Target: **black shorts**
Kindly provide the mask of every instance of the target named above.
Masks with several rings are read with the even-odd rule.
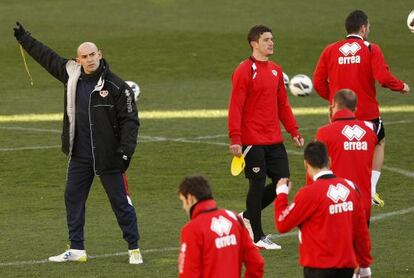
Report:
[[[385,131],[382,119],[380,118],[376,118],[378,119],[368,120],[376,125],[376,130],[378,141],[379,143],[384,137],[385,139]]]
[[[281,178],[290,176],[288,159],[287,154],[285,147],[283,143],[268,145],[253,145],[246,155],[245,160],[246,165],[245,168],[245,177],[249,179],[256,178],[262,178],[267,176],[273,179],[277,180]],[[247,146],[243,146],[243,151],[245,150]]]
[[[334,269],[336,268],[326,269],[320,269],[316,268],[304,267],[304,277],[307,278],[352,278],[354,273],[354,269],[352,268],[342,268]]]

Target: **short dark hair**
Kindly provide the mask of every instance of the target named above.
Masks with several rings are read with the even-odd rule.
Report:
[[[341,109],[348,109],[352,111],[355,111],[357,103],[357,96],[352,90],[348,89],[342,89],[337,92],[334,97],[334,102],[338,104],[338,108]]]
[[[260,35],[266,32],[268,32],[272,33],[272,31],[269,27],[262,25],[254,25],[249,31],[247,37],[249,45],[253,41],[258,41],[260,37]]]
[[[345,21],[345,27],[348,34],[357,33],[359,30],[363,25],[368,25],[368,16],[363,11],[359,10],[355,10],[348,15]]]
[[[190,194],[196,197],[198,201],[209,199],[213,199],[213,197],[211,187],[207,179],[202,176],[198,176],[196,175],[194,176],[189,176],[185,177],[181,183],[180,182],[178,193],[184,195],[182,196],[187,197],[189,193]]]
[[[304,154],[304,158],[307,163],[312,166],[312,167],[321,169],[327,167],[329,162],[328,152],[326,147],[325,144],[319,141],[316,140],[311,142],[305,147]]]

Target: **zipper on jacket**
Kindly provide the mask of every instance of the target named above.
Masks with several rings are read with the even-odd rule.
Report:
[[[91,99],[92,95],[96,90],[96,85],[95,87],[92,92],[91,91],[89,98],[88,111],[89,123],[90,127],[90,131],[91,149],[93,161],[93,166],[94,172],[96,176],[99,176],[96,170],[96,161],[94,151],[93,133],[92,128],[91,115],[90,111],[91,103]]]

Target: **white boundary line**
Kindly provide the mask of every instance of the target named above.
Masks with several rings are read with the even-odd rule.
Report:
[[[0,148],[0,152],[10,152],[14,151],[29,150],[37,150],[46,149],[59,148],[62,146],[58,145],[52,145],[48,146],[29,146],[25,147],[7,148]]]
[[[214,135],[212,136],[208,136],[196,137],[192,139],[180,138],[171,138],[156,136],[157,137],[147,136],[140,136],[139,143],[156,142],[164,142],[168,141],[173,142],[187,143],[200,144],[214,145],[221,146],[228,146],[228,143],[209,141],[204,141],[197,138],[218,138],[223,136],[221,135]],[[61,145],[52,145],[50,146],[33,146],[10,148],[0,148],[0,152],[7,152],[27,150],[39,150],[46,149],[59,148]],[[414,172],[394,167],[384,165],[383,168],[388,171],[400,174],[407,177],[414,178]],[[303,155],[303,151],[299,151],[290,149],[287,149],[287,153],[295,155]],[[28,129],[31,131],[37,131],[41,130],[43,132],[54,132],[57,130],[49,129]],[[14,127],[18,130],[24,130],[18,127]]]
[[[60,133],[61,133],[61,130],[52,129],[34,128],[18,127],[14,127],[0,126],[0,129],[7,130],[27,131],[40,132]]]
[[[412,178],[414,178],[414,172],[409,171],[394,167],[390,167],[390,166],[383,165],[383,167],[382,168],[391,172],[394,172],[402,175],[405,176]]]
[[[371,222],[375,222],[381,220],[392,217],[411,213],[414,212],[414,207],[404,209],[400,210],[381,214],[371,217]],[[8,262],[0,263],[0,267],[30,265],[49,263],[48,259],[43,259],[41,260],[18,261],[12,262]],[[125,256],[129,253],[126,252],[115,252],[117,253],[112,253],[96,255],[89,255],[87,259],[95,259],[112,257]],[[167,247],[163,248],[159,248],[143,250],[142,251],[143,254],[156,253],[160,253],[172,251],[177,251],[179,247]],[[272,238],[281,238],[295,236],[299,233],[296,231],[283,234],[272,234]]]

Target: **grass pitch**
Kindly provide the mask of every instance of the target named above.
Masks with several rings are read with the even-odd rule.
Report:
[[[326,44],[344,37],[343,21],[348,12],[358,8],[365,10],[370,17],[371,31],[370,40],[380,45],[394,74],[414,87],[413,61],[414,37],[406,28],[405,20],[412,7],[408,1],[350,1],[334,3],[326,0],[316,2],[290,1],[192,1],[188,0],[104,1],[3,1],[0,11],[0,32],[2,36],[0,47],[1,78],[0,89],[0,277],[176,277],[179,233],[181,227],[187,220],[176,194],[178,184],[185,175],[199,173],[209,176],[219,206],[239,211],[244,208],[247,183],[243,177],[232,177],[229,172],[230,156],[227,149],[228,144],[225,111],[230,90],[230,76],[236,65],[250,54],[245,35],[251,25],[261,23],[272,26],[276,44],[276,52],[273,58],[291,76],[301,73],[311,76],[320,53]],[[52,264],[44,260],[63,251],[68,243],[63,196],[67,159],[59,150],[61,124],[58,117],[63,108],[63,86],[28,57],[28,65],[35,81],[32,88],[25,72],[17,44],[12,35],[12,26],[18,19],[33,35],[64,56],[73,58],[77,46],[84,41],[94,41],[101,48],[113,71],[126,80],[133,80],[140,85],[142,92],[138,105],[142,115],[139,144],[128,173],[131,194],[138,214],[145,264],[138,266],[127,265],[126,246],[99,180],[93,185],[87,205],[85,234],[87,252],[94,257],[87,263]],[[374,261],[372,277],[412,277],[414,205],[412,144],[413,102],[412,95],[404,96],[379,88],[378,97],[382,105],[387,137],[385,168],[378,188],[386,202],[385,208],[373,208],[372,236]],[[302,270],[297,264],[298,242],[295,235],[274,238],[284,248],[280,251],[261,251],[266,261],[265,277],[302,277]],[[311,140],[317,128],[327,122],[327,116],[320,110],[327,104],[314,94],[305,98],[289,96],[293,109],[319,108],[317,113],[296,113],[304,140]],[[301,153],[287,140],[293,182],[296,189],[303,183],[304,175]],[[273,206],[264,211],[264,227],[266,232],[276,234],[273,222]],[[28,114],[58,116],[53,118],[21,117]],[[180,111],[187,117],[180,117],[167,111]],[[219,112],[210,113],[193,113],[201,110]]]

